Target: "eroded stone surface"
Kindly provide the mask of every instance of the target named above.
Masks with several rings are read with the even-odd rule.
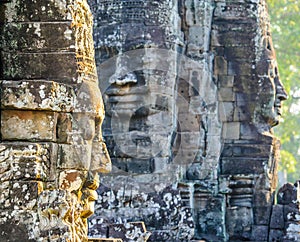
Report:
[[[1,184],[0,189],[0,236],[3,241],[88,241],[87,232],[87,218],[94,212],[94,202],[97,198],[96,189],[99,185],[98,172],[108,172],[111,168],[109,156],[102,138],[101,125],[104,118],[104,109],[97,76],[92,35],[92,16],[88,4],[85,0],[63,1],[52,0],[41,2],[22,0],[0,1],[1,21],[0,53],[1,57],[0,77],[1,81],[1,124],[0,173]]]
[[[169,0],[157,1],[89,0],[94,19],[94,42],[92,35],[92,15],[86,0],[48,0],[44,1],[12,0],[0,2],[0,22],[1,136],[0,157],[0,235],[4,240],[41,241],[87,241],[87,218],[96,210],[89,223],[91,241],[295,241],[299,241],[299,185],[287,185],[278,192],[278,205],[274,205],[277,174],[279,143],[272,133],[272,127],[278,124],[281,114],[281,102],[287,98],[280,80],[272,42],[265,0],[189,0],[179,1]],[[98,171],[105,173],[111,170],[111,174],[103,176],[97,195],[95,191],[99,185]],[[103,125],[103,141],[101,128],[104,117],[104,104],[107,112]],[[103,104],[98,85],[104,98]]]
[[[272,127],[278,123],[281,113],[281,103],[287,96],[280,81],[270,32],[270,28],[265,1],[228,0],[176,1],[97,1],[89,0],[95,19],[94,33],[96,61],[107,114],[103,127],[113,167],[111,174],[103,178],[103,185],[99,190],[98,210],[91,223],[93,236],[97,234],[95,227],[99,226],[99,235],[104,236],[110,224],[143,220],[151,233],[149,241],[181,241],[179,237],[186,233],[194,237],[181,237],[182,240],[203,239],[210,241],[268,241],[270,237],[282,236],[282,228],[273,224],[282,218],[275,206],[272,214],[276,184],[279,143],[272,133]],[[171,187],[179,192],[180,207],[176,211],[191,211],[191,220],[183,220],[180,226],[170,228],[166,218],[176,222],[182,215],[170,212],[159,216],[159,211],[165,209],[166,204],[158,204],[156,210],[146,205],[148,199],[159,200],[161,191]],[[181,226],[187,229],[182,233]]]

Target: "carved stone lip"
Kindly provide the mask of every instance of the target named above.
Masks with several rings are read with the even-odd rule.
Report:
[[[281,116],[282,114],[282,110],[281,106],[279,107],[280,106],[275,106],[276,113]]]
[[[123,106],[121,102],[119,106],[118,104],[118,109],[114,109],[108,110],[106,112],[107,115],[114,116],[118,116],[122,115],[129,116],[127,115],[131,116],[136,113],[136,112],[140,107],[144,107],[142,106],[138,106],[137,103],[126,103],[125,102]],[[161,110],[151,107],[150,107],[148,111],[149,111],[147,115],[140,115],[143,116],[147,116],[156,114],[160,112],[161,112]]]
[[[113,103],[128,103],[141,102],[143,101],[143,97],[139,95],[135,95],[127,94],[129,95],[119,96],[110,96],[108,100],[108,102]]]
[[[148,87],[144,86],[136,87],[130,87],[129,90],[124,88],[116,87],[111,86],[110,88],[105,91],[105,94],[109,96],[117,96],[134,95],[143,95],[147,93],[148,91]]]
[[[274,109],[276,114],[280,116],[282,115],[282,105],[281,100],[277,99],[274,105]]]

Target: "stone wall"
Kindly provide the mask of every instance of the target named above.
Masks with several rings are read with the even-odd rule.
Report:
[[[103,178],[99,191],[96,214],[90,221],[90,236],[113,236],[112,228],[114,224],[125,224],[136,221],[144,221],[147,228],[152,234],[148,241],[190,241],[194,239],[203,239],[209,241],[272,241],[269,233],[277,179],[277,164],[279,160],[279,141],[272,135],[272,126],[279,124],[281,103],[287,96],[280,81],[270,31],[270,27],[265,0],[227,0],[177,1],[173,0],[157,1],[103,1],[89,0],[95,20],[94,33],[97,66],[107,114],[103,125],[104,135],[113,164],[113,171]],[[125,235],[122,240],[131,241]]]
[[[87,233],[92,241],[299,241],[299,183],[288,184],[279,190],[275,204],[279,142],[272,134],[272,127],[278,124],[281,114],[281,103],[287,96],[280,81],[270,31],[270,27],[265,0],[89,0],[89,6],[85,0],[49,0],[41,1],[19,0],[0,0],[0,85],[1,89],[0,198],[0,235],[2,241],[88,241]],[[95,199],[95,215],[90,218],[88,229],[86,220],[94,211]],[[101,176],[100,187],[98,173],[110,172]],[[94,25],[94,41],[91,33]],[[107,114],[104,120],[104,105]]]
[[[94,59],[94,51],[92,35],[92,16],[87,2],[83,0],[57,1],[51,0],[41,1],[13,0],[11,1],[0,1],[0,44],[1,123],[0,216],[0,233],[1,241],[87,241],[87,219],[93,212],[93,202],[98,198],[95,190],[99,184],[98,172],[107,172],[110,168],[110,162],[105,145],[102,139],[101,128],[104,112]]]

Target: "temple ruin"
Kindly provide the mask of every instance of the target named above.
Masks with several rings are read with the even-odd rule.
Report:
[[[276,194],[280,142],[273,134],[272,128],[280,123],[281,106],[287,95],[280,80],[270,29],[266,0],[39,0],[0,0],[0,84],[1,88],[0,199],[0,241],[51,241],[130,242],[151,241],[155,242],[210,241],[277,241],[281,242],[300,241],[300,183],[283,185]]]

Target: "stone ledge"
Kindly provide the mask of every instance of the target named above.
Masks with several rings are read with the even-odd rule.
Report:
[[[123,240],[121,239],[104,238],[88,238],[88,241],[91,242],[123,242]]]

